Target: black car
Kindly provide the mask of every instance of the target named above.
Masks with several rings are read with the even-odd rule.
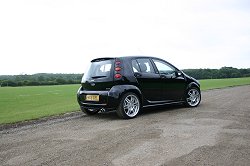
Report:
[[[201,100],[200,85],[198,81],[184,73],[171,64],[164,60],[154,57],[130,56],[125,57],[107,58],[101,58],[93,59],[88,69],[83,76],[80,87],[77,93],[78,102],[82,111],[89,115],[97,114],[100,110],[103,111],[116,110],[119,117],[127,119],[136,117],[142,107],[156,106],[170,104],[184,104],[189,107],[194,107],[198,106]]]

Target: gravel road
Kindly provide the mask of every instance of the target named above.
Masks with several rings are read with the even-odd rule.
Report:
[[[84,165],[88,166],[95,165],[105,166],[114,165],[124,166],[135,165],[147,166],[158,165],[235,165],[250,165],[250,86],[240,86],[240,87],[212,90],[206,91],[202,93],[202,102],[200,106],[196,108],[187,108],[178,106],[161,108],[153,108],[145,110],[137,118],[130,120],[122,120],[117,117],[115,113],[99,113],[98,115],[89,117],[83,114],[77,115],[70,118],[55,120],[51,120],[38,124],[29,125],[14,129],[9,129],[0,131],[0,165],[23,165],[27,166],[32,165]]]

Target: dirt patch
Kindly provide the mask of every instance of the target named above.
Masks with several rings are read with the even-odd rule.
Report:
[[[249,165],[250,151],[250,85],[230,88],[211,90],[202,92],[202,104],[196,108],[187,108],[178,106],[170,107],[153,108],[145,110],[135,119],[127,120],[119,119],[114,112],[108,113],[100,113],[94,116],[87,116],[80,112],[76,112],[71,114],[44,120],[30,124],[23,124],[23,127],[13,128],[13,126],[6,128],[0,132],[0,159],[1,165],[99,165],[125,165],[123,166],[136,165],[148,166],[155,165]]]

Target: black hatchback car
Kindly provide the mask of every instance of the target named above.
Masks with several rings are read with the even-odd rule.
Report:
[[[164,60],[154,57],[130,56],[125,57],[107,58],[101,58],[93,59],[88,69],[83,76],[80,87],[77,93],[78,102],[82,111],[89,115],[97,114],[100,110],[103,111],[116,110],[119,117],[127,119],[136,117],[141,109],[142,107],[156,106],[170,104],[184,104],[189,107],[194,107],[198,106],[201,100],[200,85],[198,81],[184,73],[171,64]]]

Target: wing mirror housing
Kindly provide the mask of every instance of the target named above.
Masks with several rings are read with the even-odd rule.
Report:
[[[177,77],[178,77],[182,76],[182,72],[178,71],[175,72],[176,76]]]

